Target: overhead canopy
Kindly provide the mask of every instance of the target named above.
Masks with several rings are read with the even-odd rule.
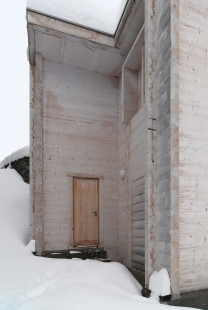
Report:
[[[63,20],[72,23],[79,25],[105,33],[114,36],[115,34],[128,0],[75,0],[77,1],[71,0],[27,0],[27,8],[33,11]]]

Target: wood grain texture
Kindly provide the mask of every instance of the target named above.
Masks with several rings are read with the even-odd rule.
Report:
[[[71,199],[72,195],[72,189],[71,180],[73,175],[102,176],[102,191],[99,196],[100,209],[99,213],[101,218],[99,222],[103,230],[100,234],[100,245],[104,246],[112,260],[117,260],[117,240],[118,174],[117,154],[118,136],[118,79],[106,75],[95,73],[68,65],[59,64],[54,62],[43,61],[43,139],[44,143],[43,154],[43,168],[44,182],[43,186],[44,204],[44,240],[45,250],[58,249],[65,249],[72,245],[73,236],[72,221],[73,216]],[[62,215],[56,217],[57,211]]]
[[[34,26],[35,32],[35,37],[33,42],[35,42],[36,52],[43,54],[43,59],[48,61],[60,63],[67,65],[70,65],[84,69],[113,76],[118,76],[120,73],[122,64],[124,60],[124,56],[120,54],[120,50],[112,48],[106,47],[104,49],[103,45],[96,44],[92,42],[71,36],[64,36],[58,32],[52,31],[52,30],[47,32],[41,27]],[[32,46],[31,49],[32,52]]]
[[[34,188],[35,192],[35,229],[36,251],[37,255],[42,255],[43,245],[43,152],[42,154],[43,146],[43,139],[42,132],[43,124],[42,120],[43,102],[42,98],[43,80],[43,72],[42,59],[42,55],[36,53],[35,56],[35,110],[34,133],[34,137],[35,135],[34,144],[35,153],[34,160],[35,184]]]
[[[73,178],[73,230],[74,246],[87,245],[99,245],[99,226],[98,228],[99,220],[99,179]]]
[[[111,36],[107,35],[85,28],[75,25],[69,23],[64,21],[47,16],[28,10],[27,11],[27,21],[32,24],[41,26],[45,28],[53,29],[57,31],[65,33],[85,39],[104,44],[111,46],[114,46],[114,40]]]
[[[180,230],[180,287],[181,291],[189,291],[207,288],[208,284],[207,259],[207,238],[208,234],[207,225],[208,202],[207,185],[207,133],[208,127],[207,118],[208,110],[207,106],[208,86],[207,61],[208,13],[208,6],[207,2],[201,0],[197,1],[197,7],[193,6],[194,0],[187,1],[181,0],[179,8],[179,57],[180,61],[179,70],[179,158],[179,200],[180,220],[179,224]]]
[[[156,250],[155,241],[155,237],[156,233],[155,229],[156,215],[156,210],[155,198],[156,194],[155,183],[156,178],[155,173],[155,131],[149,129],[155,129],[155,82],[156,78],[155,69],[155,46],[156,40],[155,25],[156,21],[155,6],[155,0],[146,0],[145,3],[145,106],[146,123],[145,132],[145,141],[147,141],[145,156],[145,195],[145,284],[148,285],[149,279],[150,276],[155,269]]]
[[[131,186],[131,216],[132,224],[131,222],[132,230],[131,232],[132,236],[132,267],[137,269],[137,270],[144,271],[144,267],[140,268],[140,264],[145,265],[145,224],[142,228],[140,223],[145,221],[145,203],[139,204],[140,208],[139,211],[137,207],[137,209],[133,208],[135,206],[135,202],[137,202],[138,204],[138,196],[141,200],[140,196],[144,197],[145,195],[145,177],[143,176],[141,177],[136,179],[132,181]],[[143,247],[144,251],[142,252],[135,252],[135,247]],[[137,268],[135,267],[134,263],[138,263],[138,264]],[[138,153],[142,154],[142,148]],[[140,157],[140,160],[142,160],[142,157]],[[137,140],[134,140],[134,144],[135,142]],[[143,208],[141,208],[142,204]],[[131,175],[133,174],[132,172]]]
[[[31,65],[30,68],[30,238],[31,240],[35,240],[35,66]]]
[[[118,150],[119,170],[125,170],[126,174],[124,179],[119,178],[119,201],[118,224],[118,260],[130,268],[134,268],[132,261],[131,249],[132,243],[132,236],[134,236],[134,241],[141,243],[144,250],[144,235],[144,213],[142,221],[137,223],[134,230],[132,230],[131,217],[132,212],[136,212],[139,210],[144,211],[144,207],[145,195],[143,194],[134,197],[135,188],[130,187],[132,182],[144,175],[145,171],[145,160],[144,160],[146,149],[145,133],[146,121],[146,110],[144,105],[135,115],[128,124],[122,124],[122,88],[120,84],[119,109],[119,146]],[[141,183],[135,182],[135,187]],[[142,187],[144,191],[144,182],[142,182]],[[139,239],[140,235],[143,238]],[[143,265],[142,270],[145,269]]]

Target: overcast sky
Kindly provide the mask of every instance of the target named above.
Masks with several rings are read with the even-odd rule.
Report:
[[[26,54],[27,42],[27,38],[26,21],[25,17],[26,13],[26,0],[1,0],[0,23],[0,95],[0,161],[2,160],[16,150],[29,144],[29,67]]]

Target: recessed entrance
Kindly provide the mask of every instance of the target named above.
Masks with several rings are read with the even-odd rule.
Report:
[[[98,245],[99,239],[99,183],[99,179],[77,178],[73,178],[73,242],[74,246],[89,245]]]

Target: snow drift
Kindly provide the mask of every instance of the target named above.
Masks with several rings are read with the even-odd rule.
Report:
[[[75,309],[80,310],[84,308],[92,310],[97,309],[98,305],[100,310],[125,310],[129,309],[134,310],[158,309],[168,307],[159,304],[157,300],[153,299],[147,299],[141,296],[141,286],[124,266],[118,263],[106,263],[90,260],[71,259],[73,260],[44,258],[34,256],[27,245],[29,241],[29,185],[23,182],[18,173],[14,170],[0,170],[0,215],[1,221],[0,230],[0,273],[1,277],[0,286],[0,309],[3,310],[42,310]]]

